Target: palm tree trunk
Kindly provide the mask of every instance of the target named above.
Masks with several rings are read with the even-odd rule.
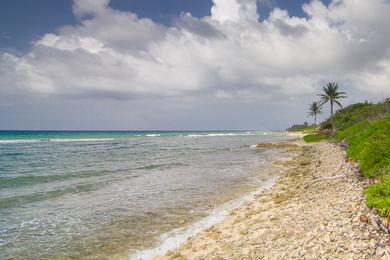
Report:
[[[316,113],[314,117],[315,117],[314,120],[315,118],[315,125],[316,125]]]
[[[333,116],[333,102],[331,99],[330,103],[331,107],[331,116]]]

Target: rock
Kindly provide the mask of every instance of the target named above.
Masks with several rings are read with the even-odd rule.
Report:
[[[384,256],[385,254],[385,250],[382,248],[377,248],[376,251],[376,255],[380,256]]]
[[[363,214],[361,215],[360,215],[359,219],[361,222],[368,223],[369,221],[369,217],[368,219],[367,215]]]
[[[383,230],[387,233],[388,233],[389,229],[388,231],[389,227],[389,220],[381,217],[379,217],[379,224]]]
[[[379,223],[378,225],[379,219],[377,216],[373,215],[371,215],[369,219],[373,228],[375,229],[373,230],[380,230],[381,228]]]

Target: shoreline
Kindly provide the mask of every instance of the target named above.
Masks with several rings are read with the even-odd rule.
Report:
[[[151,249],[141,250],[130,256],[130,260],[147,259],[151,259],[165,254],[172,250],[176,249],[190,238],[195,236],[207,229],[224,221],[229,216],[231,211],[240,208],[245,204],[254,200],[256,196],[272,188],[275,184],[279,176],[275,176],[275,177],[265,182],[263,186],[257,190],[246,194],[243,196],[226,203],[213,210],[208,216],[186,227],[181,228],[177,228],[160,236],[160,242],[158,246]]]
[[[272,144],[257,145],[258,147],[296,145],[299,155],[288,161],[283,163],[286,169],[272,188],[256,196],[254,200],[245,203],[237,208],[232,210],[227,218],[192,237],[175,249],[153,259],[237,259],[241,258],[252,259],[266,259],[301,258],[305,259],[326,258],[371,259],[388,259],[390,255],[390,236],[373,224],[374,217],[366,205],[363,190],[367,183],[361,176],[355,165],[346,161],[345,153],[339,146],[326,142],[311,144],[299,140]]]
[[[187,226],[177,228],[159,236],[159,241],[158,246],[142,250],[139,250],[134,253],[130,254],[129,259],[133,260],[144,259],[153,259],[166,254],[169,252],[178,248],[189,239],[201,233],[205,230],[224,221],[230,214],[234,210],[241,208],[242,206],[255,200],[256,197],[269,190],[275,185],[286,169],[284,165],[286,161],[292,160],[297,154],[294,148],[290,143],[293,140],[284,140],[273,143],[263,143],[266,145],[262,148],[270,149],[271,148],[281,150],[283,154],[287,152],[288,156],[283,156],[271,162],[273,170],[265,175],[271,177],[266,181],[264,181],[260,187],[252,191],[248,191],[240,196],[223,204],[220,205],[214,209],[205,217]],[[259,144],[251,146],[252,149],[259,149]]]

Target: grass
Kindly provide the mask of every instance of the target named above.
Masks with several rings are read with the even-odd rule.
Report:
[[[307,142],[316,142],[327,139],[328,137],[327,135],[321,134],[310,134],[303,137],[303,139]]]
[[[348,156],[353,159],[359,161],[361,170],[366,177],[380,177],[387,174],[390,174],[390,118],[382,119],[369,122],[365,121],[350,127],[336,134],[336,140],[346,139],[349,145],[347,152]]]

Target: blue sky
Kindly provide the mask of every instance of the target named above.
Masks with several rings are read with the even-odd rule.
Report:
[[[309,104],[317,99],[322,86],[330,81],[336,81],[349,97],[344,104],[367,100],[376,102],[390,96],[390,5],[388,0],[297,0],[101,0],[2,0],[0,6],[0,129],[149,130],[209,130],[238,129],[281,130],[292,124],[311,120],[306,113]],[[323,119],[329,114],[329,107],[324,107]]]

